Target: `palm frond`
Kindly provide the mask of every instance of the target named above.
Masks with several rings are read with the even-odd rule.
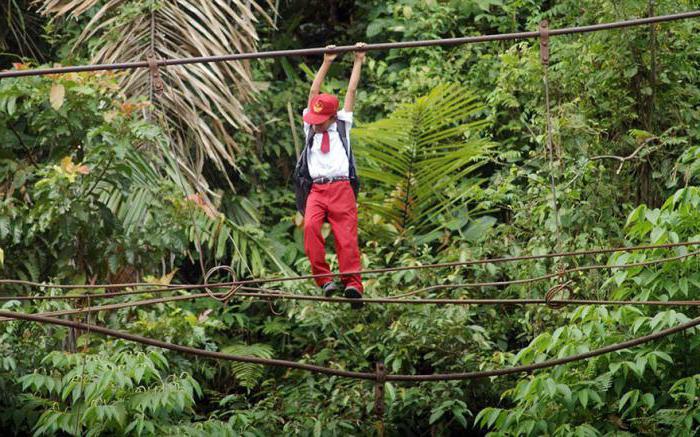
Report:
[[[29,8],[28,1],[24,0],[7,0],[0,3],[0,21],[3,25],[0,28],[0,65],[5,63],[4,58],[17,62],[22,60],[22,57],[30,57],[38,59],[42,59],[44,55],[41,48],[41,37],[42,19],[33,11]]]
[[[211,216],[200,210],[196,210],[188,233],[191,242],[197,241],[208,255],[208,260],[215,261],[230,258],[234,270],[239,277],[249,275],[256,276],[264,276],[266,272],[265,260],[269,261],[281,272],[287,274],[292,273],[288,266],[280,259],[278,251],[274,248],[272,243],[259,228],[248,224],[241,225],[227,218],[222,214]]]
[[[239,277],[249,275],[260,276],[266,274],[266,266],[272,264],[280,272],[291,273],[289,267],[281,261],[272,241],[260,231],[258,218],[255,209],[245,200],[233,202],[232,218],[228,218],[215,210],[213,206],[203,200],[203,205],[190,204],[184,213],[191,214],[191,220],[186,226],[189,243],[200,245],[203,251],[203,263],[210,265],[229,259]],[[94,191],[99,194],[99,200],[110,209],[128,235],[144,227],[154,224],[158,217],[157,209],[174,206],[168,202],[163,202],[162,195],[158,190],[162,185],[163,173],[168,173],[173,181],[181,177],[173,160],[167,159],[157,165],[142,154],[130,149],[118,163],[120,175],[128,175],[126,180],[110,178],[100,181]],[[193,191],[186,181],[182,181],[181,189],[185,192]],[[166,146],[156,142],[152,144],[155,149]],[[173,248],[174,252],[186,248]]]
[[[259,16],[269,21],[270,17],[258,3],[239,0],[214,0],[213,4],[191,0],[140,2],[132,0],[110,0],[102,4],[96,0],[35,0],[41,13],[57,18],[66,17],[78,17],[90,11],[92,17],[75,43],[74,48],[83,47],[88,40],[95,45],[91,55],[95,63],[127,62],[147,59],[152,44],[157,58],[179,58],[254,51],[257,40],[255,25]],[[180,165],[189,169],[188,179],[202,192],[206,186],[201,173],[203,160],[207,159],[226,176],[226,165],[235,167],[238,146],[230,134],[231,128],[251,132],[256,128],[243,110],[243,104],[253,98],[255,90],[248,62],[240,62],[197,64],[161,68],[161,76],[166,85],[164,94],[158,99],[156,106],[174,144]],[[121,84],[124,93],[128,96],[148,96],[150,92],[150,76],[146,69],[137,69],[124,77]],[[151,14],[153,18],[153,42],[151,36]],[[273,10],[272,1],[267,4]]]
[[[439,217],[449,212],[453,207],[466,205],[471,197],[470,188],[481,183],[481,179],[470,177],[484,164],[487,151],[492,145],[488,140],[473,137],[487,122],[476,117],[486,108],[474,100],[468,91],[457,85],[441,85],[412,103],[403,105],[387,118],[355,129],[353,134],[360,144],[355,149],[363,164],[360,168],[360,176],[379,185],[384,198],[369,196],[366,205],[400,230],[414,229],[419,233],[430,233],[440,228]]]
[[[264,371],[264,366],[249,363],[233,362],[230,365],[231,371],[238,381],[240,385],[246,388],[253,388],[259,384]],[[274,351],[270,345],[258,343],[253,345],[238,344],[227,346],[222,349],[222,352],[230,354],[245,356],[249,356],[268,359],[273,357]]]

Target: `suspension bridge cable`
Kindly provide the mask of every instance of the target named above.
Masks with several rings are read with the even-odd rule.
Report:
[[[357,274],[368,275],[395,272],[470,266],[552,258],[573,257],[620,252],[628,252],[700,245],[700,241],[686,241],[684,242],[597,249],[543,254],[472,260],[413,266],[405,266],[345,272],[341,275]],[[198,289],[236,286],[295,281],[318,278],[340,276],[341,272],[325,274],[292,276],[275,278],[271,277],[230,282],[224,282],[208,284],[191,284],[165,285],[160,288],[141,291],[135,290],[96,294],[91,297],[107,298],[134,294],[164,292],[191,289]],[[9,279],[0,279],[0,285],[16,285],[45,288],[68,289],[109,289],[120,288],[153,287],[160,284],[146,283],[85,284],[49,284],[23,280]],[[638,264],[621,265],[580,267],[575,270],[611,268],[625,268],[624,266],[638,266]],[[78,299],[85,296],[84,294],[61,296],[39,296],[48,299]],[[487,283],[481,286],[494,285],[518,284],[530,279]],[[27,300],[32,300],[31,297],[20,296],[16,296],[12,299]],[[0,301],[9,300],[7,296],[0,296]],[[672,259],[682,258],[691,255],[686,254]]]
[[[659,307],[682,306],[687,306],[691,307],[700,306],[700,300],[639,301],[631,300],[573,299],[556,299],[554,294],[551,298],[539,299],[463,299],[457,298],[451,299],[443,298],[407,299],[385,298],[364,298],[362,303],[386,305],[398,305],[402,304],[417,305],[490,305],[509,306],[532,305],[547,305],[553,308],[558,308],[562,306],[579,305],[614,306],[655,306]],[[179,301],[194,300],[209,297],[225,298],[229,293],[198,293],[140,300],[111,304],[37,313],[35,315],[50,317],[107,311],[112,311],[120,309],[154,305]],[[305,295],[281,292],[277,290],[259,288],[241,287],[241,290],[250,290],[236,293],[236,297],[247,298],[253,298],[260,301],[285,300],[294,300],[336,303],[340,304],[356,302],[349,298]],[[0,322],[13,320],[9,318],[0,317]]]
[[[22,320],[86,330],[112,337],[192,355],[209,358],[302,370],[322,374],[367,380],[377,380],[377,374],[373,373],[349,371],[285,360],[260,358],[251,356],[241,356],[205,350],[166,342],[151,338],[111,329],[92,324],[88,326],[79,322],[29,314],[15,313],[10,311],[0,310],[0,316]],[[700,316],[685,323],[644,336],[607,346],[588,352],[528,365],[485,371],[418,375],[392,374],[381,375],[384,381],[410,381],[414,382],[460,380],[466,380],[528,372],[540,369],[552,367],[577,361],[632,347],[659,339],[700,325]]]
[[[595,270],[610,269],[628,269],[666,263],[680,260],[694,256],[700,255],[700,251],[695,251],[683,255],[633,263],[612,265],[596,265],[582,266],[566,269],[562,269],[554,273],[547,274],[537,277],[513,280],[488,282],[461,283],[451,284],[441,284],[429,286],[421,289],[393,296],[393,298],[402,298],[419,294],[427,291],[431,291],[443,289],[474,288],[489,286],[524,285],[539,282],[558,277],[563,278],[573,273]]]
[[[628,269],[666,263],[681,260],[693,256],[700,255],[700,251],[694,251],[683,255],[627,264],[581,266],[573,268],[560,270],[556,273],[551,273],[537,277],[502,281],[449,284],[440,284],[385,298],[396,300],[429,291],[442,289],[473,288],[530,284],[558,277],[563,279],[568,274],[585,271],[605,269]],[[263,290],[243,286],[235,282],[230,283],[202,284],[185,284],[172,287],[166,287],[151,289],[134,290],[97,294],[78,294],[54,296],[0,296],[0,301],[16,300],[23,301],[58,300],[64,300],[81,299],[87,296],[91,298],[109,298],[128,295],[161,293],[189,289],[198,289],[205,288],[209,296],[221,302],[227,302],[239,289],[250,290]],[[11,284],[30,285],[36,287],[53,287],[38,283],[16,280],[0,280],[0,284]],[[228,293],[214,293],[208,288],[229,288]],[[265,290],[267,291],[278,292],[278,290]],[[76,285],[70,285],[71,289]]]
[[[164,59],[160,60],[90,65],[6,71],[0,72],[0,79],[18,77],[93,71],[123,70],[156,66],[160,67],[201,63],[224,62],[249,59],[258,59],[317,55],[329,52],[338,53],[344,53],[358,50],[356,46],[341,46],[330,49],[326,48],[314,48],[256,52],[174,59]],[[535,31],[460,37],[454,38],[368,44],[362,50],[370,51],[436,46],[451,46],[492,41],[517,40],[539,38],[541,32]],[[700,17],[700,10],[681,13],[591,25],[570,27],[549,30],[550,36],[575,34],[630,27]]]

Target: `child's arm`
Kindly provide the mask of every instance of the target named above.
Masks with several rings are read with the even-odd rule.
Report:
[[[307,107],[309,107],[312,99],[320,93],[320,89],[323,82],[333,60],[337,57],[337,53],[330,53],[326,52],[328,53],[324,53],[324,58],[323,62],[316,75],[313,82],[309,93]],[[325,48],[334,48],[334,45],[330,45]]]
[[[361,73],[361,68],[365,55],[366,51],[354,51],[355,57],[352,71],[349,82],[347,91],[344,102],[344,111],[348,112],[352,112],[355,100],[355,97]],[[363,43],[357,43],[356,48],[361,49],[367,44]]]

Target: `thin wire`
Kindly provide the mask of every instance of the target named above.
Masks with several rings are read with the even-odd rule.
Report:
[[[506,375],[532,371],[556,366],[585,359],[628,348],[659,339],[700,325],[700,316],[682,324],[659,331],[655,333],[600,348],[592,351],[563,358],[549,360],[539,363],[486,371],[459,373],[451,373],[420,375],[388,374],[384,377],[386,381],[411,381],[415,382],[430,381],[464,380]],[[285,360],[260,358],[251,356],[240,356],[205,350],[190,347],[166,342],[104,327],[93,325],[92,331],[113,337],[148,345],[202,357],[257,364],[268,366],[296,369],[329,375],[375,381],[377,377],[375,373],[349,371]],[[81,323],[72,321],[0,310],[0,316],[15,318],[15,319],[84,329],[85,325]]]
[[[256,52],[175,59],[165,59],[156,61],[159,66],[182,65],[200,63],[224,62],[248,59],[259,59],[318,55],[326,53],[342,53],[355,51],[357,46],[340,46],[330,49],[323,47],[302,49]],[[371,44],[367,44],[362,50],[370,51],[433,46],[451,46],[492,41],[516,40],[537,38],[541,35],[536,31],[461,37],[456,38],[425,40]],[[563,35],[584,33],[645,25],[664,22],[694,18],[700,16],[700,9],[676,14],[642,18],[616,22],[556,29],[550,30],[549,35]],[[120,70],[149,67],[148,61],[136,61],[123,63],[88,65],[40,69],[16,70],[0,72],[0,79],[4,78],[103,70]]]
[[[624,269],[648,266],[658,264],[662,264],[695,256],[700,255],[700,251],[695,251],[683,255],[627,264],[609,265],[597,265],[583,266],[561,270],[557,272],[532,278],[505,281],[474,283],[442,284],[427,287],[417,290],[393,296],[393,298],[401,298],[416,295],[428,291],[443,289],[470,288],[476,288],[488,286],[521,285],[539,282],[558,277],[562,279],[567,275],[574,273],[593,270],[612,269]]]
[[[440,305],[450,304],[455,305],[506,305],[510,306],[531,305],[547,305],[553,308],[565,305],[602,305],[657,306],[665,307],[674,306],[700,306],[700,300],[646,301],[589,299],[554,299],[556,293],[562,291],[557,289],[544,299],[413,299],[379,298],[364,298],[363,302],[369,304],[379,304]],[[41,316],[53,317],[89,312],[113,311],[119,309],[140,307],[179,301],[200,299],[213,296],[207,293],[201,293],[140,300],[76,309],[61,310],[34,314]],[[279,290],[251,287],[241,287],[242,292],[235,293],[237,297],[246,298],[252,298],[270,303],[274,300],[294,300],[335,303],[341,304],[357,302],[355,300],[341,297],[331,297],[284,293]],[[213,293],[217,298],[225,297],[228,293]],[[13,320],[10,318],[0,317],[0,322]],[[564,282],[564,288],[568,288],[569,284]],[[280,315],[277,311],[272,310],[273,314]]]
[[[361,274],[365,275],[390,273],[390,272],[446,268],[488,264],[495,264],[528,260],[583,256],[619,252],[626,252],[700,245],[700,241],[688,241],[684,242],[613,248],[607,248],[544,254],[540,255],[529,255],[464,261],[414,266],[407,266],[343,272],[343,275]],[[169,285],[162,288],[140,291],[128,291],[97,294],[91,296],[105,298],[134,294],[163,292],[190,289],[202,289],[208,287],[228,287],[236,285],[245,285],[296,281],[309,279],[340,276],[340,273],[327,273],[329,274],[305,275],[287,277],[254,279],[239,281],[208,284],[191,284]],[[147,287],[154,287],[153,283],[80,284],[48,284],[30,281],[10,279],[0,279],[0,285],[22,285],[34,287],[66,289],[101,289]],[[79,298],[85,295],[74,295],[70,296],[41,296],[47,299],[62,299]],[[621,266],[601,266],[594,268],[613,267],[624,268]],[[0,296],[0,300],[11,300],[6,296]]]
[[[207,293],[201,293],[199,294],[192,294],[149,299],[111,304],[96,306],[84,309],[86,311],[90,312],[111,311],[120,309],[152,305],[163,303],[185,300],[193,300],[206,297],[212,297]],[[83,310],[79,309],[69,309],[67,310],[61,310],[39,313],[38,315],[53,317],[54,316],[61,316],[75,314],[82,312]],[[216,296],[225,296],[227,293],[215,293]],[[9,318],[0,318],[0,321],[7,321],[12,320]]]
[[[545,99],[546,117],[546,139],[549,158],[549,170],[550,188],[552,196],[552,204],[555,218],[556,250],[557,252],[561,250],[561,221],[556,188],[553,143],[552,122],[551,118],[549,90],[548,71],[548,63],[543,63],[543,78]]]
[[[559,272],[531,278],[503,281],[435,285],[399,295],[392,296],[393,299],[415,295],[427,291],[455,288],[471,288],[491,286],[520,285],[538,282],[557,277],[563,278],[567,274],[585,271],[605,269],[627,269],[665,263],[699,255],[700,250],[682,255],[628,264],[606,265],[592,265],[560,270]],[[208,284],[195,284],[144,290],[137,290],[89,295],[93,298],[108,298],[120,296],[139,294],[151,294],[175,291],[186,289],[204,289],[213,294],[208,288],[229,288],[230,297],[237,292],[238,288],[246,289],[240,285],[247,281],[212,284]],[[79,299],[89,294],[78,294],[74,295],[52,296],[0,296],[0,301],[15,300],[62,300]],[[2,280],[6,283],[13,283],[13,280]],[[39,283],[34,286],[44,286]],[[27,281],[14,281],[23,283]],[[228,266],[218,266],[228,268]]]
[[[362,298],[363,303],[372,304],[399,304],[422,305],[443,305],[447,304],[458,305],[542,305],[550,303],[547,299],[451,299],[445,298],[423,299],[366,298]],[[250,297],[268,299],[283,299],[309,301],[345,303],[353,303],[357,300],[347,298],[306,295],[289,293],[280,293],[275,290],[252,287],[242,287],[241,289],[246,291],[237,293],[237,297]],[[552,300],[556,303],[567,305],[624,305],[647,306],[700,306],[700,300],[672,301],[646,301],[575,299]]]
[[[217,293],[215,293],[208,288],[204,288],[208,296],[216,300],[225,304],[229,301],[231,297],[237,293],[241,286],[234,286],[236,285],[230,287],[229,291],[225,293],[221,296]],[[232,268],[229,266],[222,265],[211,268],[204,276],[203,281],[206,286],[208,284],[208,280],[212,274],[218,270],[226,270],[231,276],[235,281],[235,275]]]

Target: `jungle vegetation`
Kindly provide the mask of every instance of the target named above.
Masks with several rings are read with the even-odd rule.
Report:
[[[371,52],[363,69],[352,134],[363,184],[359,198],[362,263],[368,269],[632,245],[700,240],[700,19],[654,25],[552,38],[549,72],[554,156],[551,164],[547,152],[543,73],[537,39]],[[201,283],[208,268],[228,264],[241,279],[308,274],[300,217],[295,211],[291,176],[303,137],[300,117],[320,56],[161,68],[164,92],[155,96],[147,69],[0,79],[0,277],[52,284],[150,283],[154,285]],[[197,358],[87,332],[21,321],[0,321],[0,427],[6,435],[368,435],[380,433],[374,415],[373,383],[270,367]],[[241,52],[439,38],[536,30],[541,19],[558,28],[700,9],[696,0],[387,0],[215,0],[7,0],[0,5],[0,70],[143,60],[153,51],[158,59]],[[234,298],[226,305],[207,298],[67,317],[207,350],[371,372],[380,360],[390,373],[425,374],[497,369],[571,355],[661,330],[700,316],[697,307],[588,306],[366,305],[360,312],[332,303]],[[693,329],[645,345],[533,373],[469,381],[386,384],[385,435],[602,436],[694,436],[700,429],[700,334]],[[367,297],[388,297],[435,285],[522,279],[589,264],[628,264],[688,254],[692,246],[580,257],[365,275]],[[700,260],[693,256],[663,264],[571,274],[571,299],[700,300]],[[411,298],[541,298],[557,279],[530,284],[428,290]],[[39,313],[95,304],[91,299],[26,301],[8,298],[0,302],[4,311]],[[0,296],[98,293],[106,290],[2,285]],[[343,95],[353,58],[348,54],[334,63],[323,91]],[[293,293],[321,294],[311,281],[267,285]],[[163,295],[148,294],[101,299],[100,303],[121,303]],[[559,240],[549,175],[554,176],[561,230]],[[231,280],[224,272],[212,280]]]

